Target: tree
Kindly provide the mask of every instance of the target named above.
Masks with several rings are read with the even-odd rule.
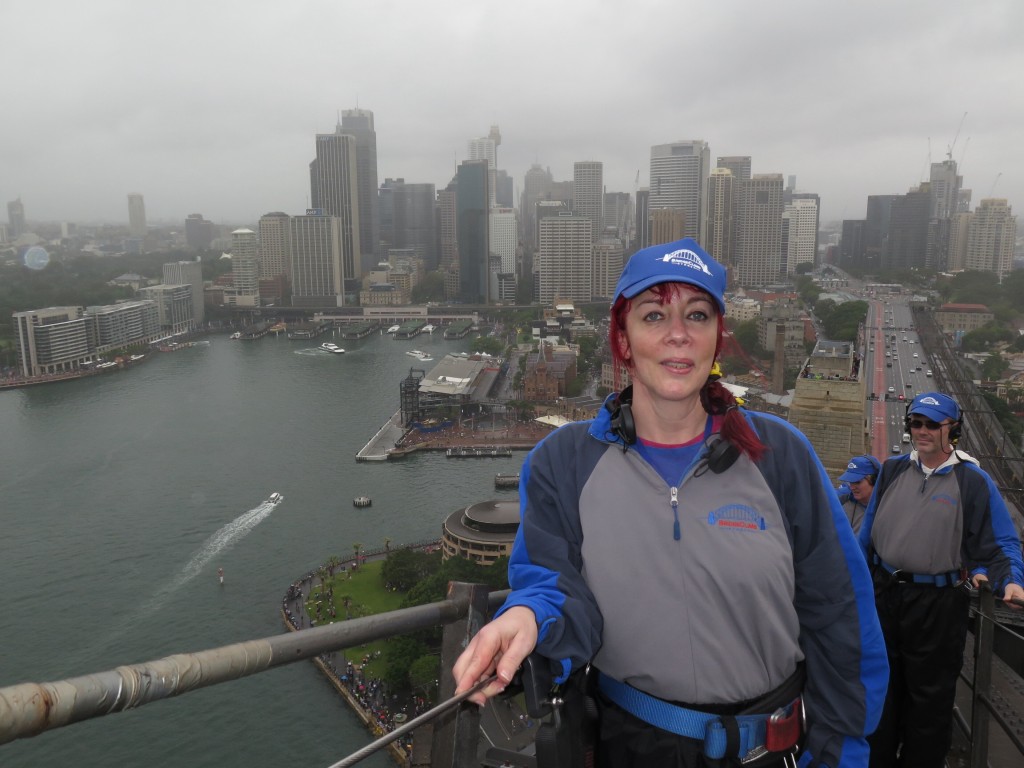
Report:
[[[413,661],[408,670],[408,683],[412,691],[422,690],[426,698],[433,699],[440,672],[440,661],[437,655],[424,655]]]
[[[337,555],[331,555],[327,562],[329,576],[333,578],[335,571],[341,564],[341,558]]]
[[[1008,368],[1009,364],[998,351],[990,354],[986,360],[981,364],[981,371],[984,378],[992,381],[996,381],[1001,379]]]
[[[423,278],[411,291],[411,301],[415,304],[424,304],[428,302],[443,302],[445,298],[444,293],[444,275],[439,271],[434,271],[426,274]]]

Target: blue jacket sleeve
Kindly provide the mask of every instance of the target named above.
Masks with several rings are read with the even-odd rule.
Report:
[[[1021,553],[1021,543],[1003,498],[989,475],[973,463],[963,462],[965,477],[972,477],[973,482],[965,482],[962,492],[966,509],[964,539],[964,558],[972,574],[985,573],[991,581],[993,590],[998,594],[1011,582],[1024,586],[1024,564]]]
[[[498,615],[513,606],[524,606],[535,612],[539,633],[536,651],[551,660],[560,671],[558,682],[563,681],[573,669],[585,665],[599,649],[603,622],[595,600],[582,576],[581,531],[578,508],[579,489],[589,470],[587,457],[596,462],[596,452],[605,449],[588,440],[582,424],[563,427],[541,442],[526,458],[520,476],[521,523],[510,555],[509,580],[512,591]]]
[[[770,449],[760,463],[790,526],[796,582],[794,597],[801,628],[800,644],[805,655],[807,679],[804,695],[807,731],[801,765],[835,768],[864,768],[868,760],[867,737],[879,723],[888,681],[887,655],[874,603],[873,587],[868,568],[837,496],[822,465],[805,437],[783,421],[762,415],[754,424]]]

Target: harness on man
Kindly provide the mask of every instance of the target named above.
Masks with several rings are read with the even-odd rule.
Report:
[[[871,559],[872,564],[887,575],[892,583],[911,584],[941,588],[950,587],[958,587],[964,585],[967,580],[967,574],[965,569],[932,574],[926,574],[912,573],[895,567],[882,560],[877,554],[873,553]]]

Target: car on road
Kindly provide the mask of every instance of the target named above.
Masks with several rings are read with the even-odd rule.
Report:
[[[893,454],[897,454],[901,453],[901,450],[900,445],[896,444],[895,443],[892,447],[891,451]]]
[[[888,388],[888,392],[890,393],[894,393],[895,391],[895,387],[893,386],[889,386]]]

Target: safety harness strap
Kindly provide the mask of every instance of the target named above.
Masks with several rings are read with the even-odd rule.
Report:
[[[688,709],[649,695],[627,684],[600,673],[598,680],[599,689],[613,702],[636,717],[658,728],[684,737],[704,741],[704,755],[712,759],[736,757],[743,762],[755,759],[767,752],[769,742],[777,752],[792,748],[799,740],[800,697],[772,713],[725,716]]]
[[[873,554],[872,559],[873,563],[886,571],[895,580],[904,583],[912,583],[943,588],[956,586],[964,580],[961,571],[952,571],[935,574],[923,574],[911,573],[895,567],[882,560],[877,554]]]

